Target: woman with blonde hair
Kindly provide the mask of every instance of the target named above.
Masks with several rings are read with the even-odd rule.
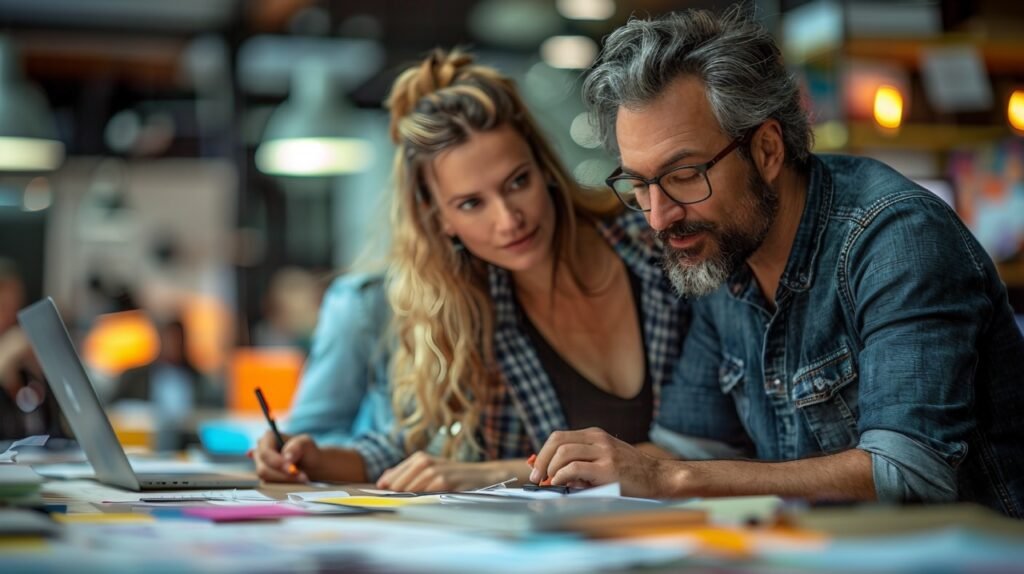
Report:
[[[685,329],[685,304],[675,296],[659,265],[660,248],[642,215],[622,209],[613,194],[584,190],[570,178],[528,112],[511,80],[460,52],[437,51],[399,76],[387,101],[391,114],[391,136],[397,147],[393,170],[397,194],[392,209],[393,248],[387,279],[388,297],[394,314],[390,381],[396,429],[365,434],[347,448],[319,447],[306,434],[289,438],[279,454],[272,436],[264,436],[255,455],[258,473],[266,480],[376,481],[381,488],[421,491],[479,486],[515,477],[525,482],[530,471],[524,460],[556,430],[598,426],[630,443],[646,443],[661,384],[669,382]]]

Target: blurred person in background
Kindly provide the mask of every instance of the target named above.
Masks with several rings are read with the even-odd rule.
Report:
[[[253,336],[253,343],[258,346],[285,346],[298,348],[306,355],[310,350],[313,333],[317,323],[318,309],[323,293],[322,283],[309,271],[295,267],[286,267],[275,272],[271,278],[264,300],[263,320],[256,325]]]
[[[25,286],[14,262],[0,257],[0,440],[21,438],[34,435],[66,436],[59,410],[54,399],[50,395],[41,370],[31,350],[28,340],[17,323],[17,313],[25,304]]]
[[[197,407],[216,408],[222,407],[224,402],[222,389],[216,386],[193,365],[187,354],[186,330],[182,320],[174,319],[164,323],[159,327],[160,346],[157,358],[149,364],[125,371],[120,377],[114,402],[129,401],[147,402],[151,404],[155,420],[157,435],[156,450],[180,450],[192,438],[187,430],[189,421]]]
[[[398,196],[392,208],[393,253],[385,286],[394,315],[390,367],[395,431],[362,434],[347,448],[320,447],[309,435],[291,436],[279,454],[272,434],[263,435],[254,456],[261,478],[272,481],[319,480],[364,482],[375,479],[381,488],[416,491],[481,486],[514,477],[527,480],[526,458],[555,430],[601,424],[629,443],[646,443],[660,388],[673,369],[685,326],[684,304],[676,297],[658,265],[659,247],[641,215],[624,211],[612,194],[587,194],[568,175],[536,127],[511,81],[460,52],[437,52],[398,77],[388,101],[392,116],[392,137],[398,147],[393,165]],[[288,474],[293,462],[302,472]]]

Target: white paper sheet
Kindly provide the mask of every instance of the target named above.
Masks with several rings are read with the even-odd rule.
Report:
[[[321,499],[332,498],[347,497],[351,495],[345,491],[302,491],[298,492],[288,493],[287,498],[288,502],[314,502]]]
[[[147,499],[143,504],[149,504],[163,506],[177,502],[212,502],[221,505],[247,505],[251,503],[276,503],[276,500],[255,490],[247,489],[223,489],[221,490],[193,491],[176,491],[133,493],[113,499],[101,501],[107,503],[137,503]]]
[[[49,438],[49,435],[35,435],[15,441],[2,453],[0,453],[0,463],[15,463],[18,452],[18,447],[29,446],[35,447],[38,446],[44,446]]]

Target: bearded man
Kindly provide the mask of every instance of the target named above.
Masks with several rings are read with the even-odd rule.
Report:
[[[582,88],[607,148],[622,161],[607,182],[627,207],[644,212],[665,243],[665,268],[682,295],[693,299],[693,320],[673,383],[663,388],[652,440],[676,457],[668,460],[646,454],[597,429],[553,433],[536,460],[532,479],[576,486],[621,481],[624,494],[648,497],[675,497],[774,494],[788,497],[896,501],[976,501],[1013,517],[1024,517],[1024,343],[993,263],[954,212],[938,198],[883,164],[871,159],[810,154],[811,132],[798,89],[768,31],[738,9],[720,16],[692,10],[653,20],[634,19],[608,37]]]

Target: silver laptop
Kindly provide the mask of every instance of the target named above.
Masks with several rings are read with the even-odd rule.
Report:
[[[18,318],[40,362],[51,389],[83,450],[92,466],[97,481],[135,491],[146,490],[202,489],[217,488],[249,488],[258,485],[258,480],[249,474],[201,474],[194,472],[179,472],[155,474],[135,472],[115,434],[81,362],[53,300],[49,297],[20,311]]]

